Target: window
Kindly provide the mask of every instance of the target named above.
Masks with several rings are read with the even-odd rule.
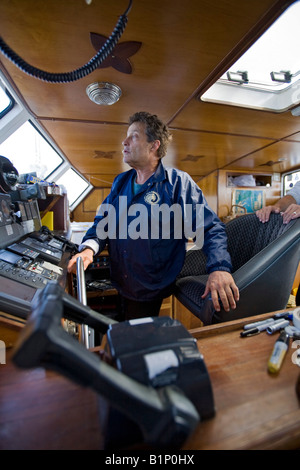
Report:
[[[201,100],[274,111],[279,112],[285,111],[299,103],[300,79],[300,58],[299,54],[300,34],[299,24],[300,18],[300,1],[295,1],[273,24],[219,80],[205,93],[201,96]]]
[[[3,142],[0,146],[0,154],[4,156],[10,160],[20,174],[35,173],[37,177],[43,180],[54,181],[57,185],[62,185],[66,188],[70,208],[74,209],[81,199],[81,196],[85,195],[92,189],[92,185],[70,166],[48,141],[30,121],[27,121]]]
[[[72,211],[88,193],[93,189],[93,185],[91,184],[73,168],[55,144],[51,142],[51,137],[47,135],[25,108],[20,98],[10,88],[10,84],[0,71],[0,154],[9,159],[18,171],[19,174],[35,173],[38,178],[66,187],[70,208]]]
[[[57,168],[64,162],[62,158],[31,123],[28,120],[0,145],[0,153],[11,161],[20,174],[35,172],[40,179],[45,179]]]
[[[283,196],[287,194],[287,193],[291,188],[295,186],[296,183],[300,181],[300,170],[299,170],[292,173],[286,174],[283,179]]]
[[[75,205],[74,204],[89,188],[89,183],[85,180],[73,169],[69,168],[61,177],[56,180],[56,184],[64,186],[67,192],[68,199],[70,207]]]

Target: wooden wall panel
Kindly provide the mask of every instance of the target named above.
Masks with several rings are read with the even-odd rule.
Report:
[[[219,182],[218,187],[219,191],[218,196],[218,210],[217,212],[220,218],[225,217],[229,215],[231,211],[232,201],[232,193],[233,187],[227,186],[227,174],[231,172],[224,170],[219,170]],[[256,188],[260,188],[264,189],[265,195],[265,204],[268,205],[275,203],[279,199],[281,195],[281,183],[276,181],[272,178],[272,186],[267,188],[262,186]],[[262,174],[253,172],[251,174],[255,175]],[[274,175],[271,173],[263,173],[265,174]],[[244,172],[238,172],[242,174]],[[249,174],[246,171],[245,174]]]
[[[214,210],[217,214],[218,208],[218,172],[213,172],[213,173],[202,179],[198,182],[198,185],[201,189],[208,203],[212,210]]]
[[[21,100],[72,165],[95,186],[100,188],[111,184],[115,176],[126,169],[122,157],[122,142],[126,135],[129,115],[141,110],[157,114],[170,128],[173,138],[166,157],[168,163],[195,176],[208,176],[214,171],[226,169],[250,171],[270,170],[269,162],[273,164],[272,170],[281,173],[300,167],[300,138],[299,119],[288,112],[276,113],[199,101],[199,96],[223,74],[234,62],[266,29],[292,0],[254,0],[242,2],[238,0],[190,0],[186,2],[167,0],[140,0],[134,2],[128,16],[128,24],[114,52],[114,58],[118,57],[119,45],[133,40],[141,43],[140,49],[130,57],[131,73],[124,73],[113,65],[108,67],[102,65],[94,71],[78,80],[56,84],[27,75],[3,55],[0,59],[0,68]],[[125,10],[126,0],[86,2],[82,0],[67,2],[52,0],[50,8],[35,0],[0,0],[1,36],[8,45],[27,62],[38,68],[52,72],[71,71],[86,63],[96,52],[90,37],[91,32],[107,36],[111,34],[118,16]],[[106,81],[118,85],[122,91],[121,99],[112,106],[97,105],[88,99],[86,89],[90,83]]]
[[[97,210],[99,206],[107,196],[110,192],[110,188],[97,188],[92,191],[74,210],[71,215],[71,220],[77,222],[92,222],[96,216]]]
[[[209,205],[218,215],[221,218],[228,216],[231,211],[232,199],[232,187],[227,187],[227,175],[231,172],[224,170],[213,172],[213,173],[197,181],[198,186],[201,188]],[[92,191],[76,208],[71,215],[71,220],[78,222],[89,222],[93,221],[97,211],[97,208],[110,192],[110,188],[97,188]],[[281,182],[274,181],[273,173],[263,173],[268,174],[272,177],[272,187],[264,188],[266,205],[274,204],[281,196]],[[253,172],[252,175],[257,175],[262,174]],[[242,174],[244,172],[238,172]]]

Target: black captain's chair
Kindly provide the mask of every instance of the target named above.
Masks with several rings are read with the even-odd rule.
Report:
[[[272,213],[267,223],[261,223],[255,214],[251,213],[231,220],[225,225],[228,238],[228,250],[231,256],[233,268],[232,273],[240,292],[240,299],[235,310],[227,312],[223,309],[219,312],[214,311],[211,298],[201,299],[207,279],[205,254],[200,250],[191,250],[187,252],[185,263],[176,283],[176,290],[175,295],[180,302],[206,325],[213,323],[224,322],[278,310],[286,308],[300,258],[300,218],[294,220],[287,224],[282,224],[282,215]]]

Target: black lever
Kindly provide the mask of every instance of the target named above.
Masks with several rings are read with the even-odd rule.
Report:
[[[12,361],[18,366],[24,368],[42,367],[54,370],[82,385],[90,387],[105,398],[115,408],[120,411],[140,427],[145,443],[155,447],[180,447],[195,428],[199,421],[199,415],[193,404],[178,387],[170,385],[157,389],[140,383],[121,372],[100,359],[97,355],[89,351],[73,337],[64,330],[61,324],[61,319],[66,317],[64,307],[70,310],[77,310],[75,315],[78,319],[79,305],[69,299],[58,284],[50,282],[32,302],[32,312],[15,348]],[[87,312],[85,307],[81,305],[83,312],[84,323],[88,323],[85,315],[91,318],[91,311]]]

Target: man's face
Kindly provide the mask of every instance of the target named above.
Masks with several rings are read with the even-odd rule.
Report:
[[[130,125],[127,132],[127,136],[122,143],[123,147],[123,158],[124,162],[128,164],[134,168],[143,168],[149,161],[151,154],[151,149],[152,143],[147,141],[147,137],[145,133],[145,125],[139,122],[135,122]]]

